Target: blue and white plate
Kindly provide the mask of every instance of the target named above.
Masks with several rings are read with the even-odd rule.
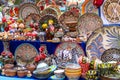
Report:
[[[110,26],[112,27],[106,27],[100,28],[94,31],[93,33],[88,40],[86,46],[86,50],[87,56],[91,59],[92,59],[96,58],[101,59],[101,57],[104,51],[111,48],[115,48],[120,49],[120,27],[114,26]]]

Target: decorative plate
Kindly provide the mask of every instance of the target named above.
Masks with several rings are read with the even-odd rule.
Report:
[[[105,51],[104,52],[101,57],[101,59],[103,62],[114,61],[120,62],[120,50],[115,48],[111,48]]]
[[[120,49],[120,27],[114,26],[112,27],[106,27],[100,28],[94,31],[92,35],[90,36],[86,44],[86,50],[87,56],[91,59],[92,59],[96,58],[101,59],[101,55],[102,56],[104,51],[111,48],[116,48]]]
[[[53,20],[54,24],[53,22],[54,27],[59,27],[59,23],[57,17],[51,14],[47,14],[43,16],[40,18],[39,26],[42,26],[42,24],[47,23],[48,23],[49,20]]]
[[[78,21],[79,14],[75,14],[77,13],[71,10],[70,10],[66,12],[61,15],[59,19],[61,26],[63,26],[63,29],[67,31],[76,31],[76,28]]]
[[[16,48],[15,53],[15,57],[17,64],[21,66],[26,66],[24,65],[30,64],[34,62],[34,58],[38,53],[37,49],[32,45],[28,43],[25,43],[21,44]]]
[[[54,53],[56,57],[56,62],[59,67],[65,68],[65,65],[70,62],[75,63],[77,63],[78,58],[82,55],[84,55],[84,51],[83,50],[80,46],[79,44],[72,42],[64,42],[60,44],[59,44],[55,51],[55,53]]]
[[[114,23],[120,22],[120,4],[119,0],[106,0],[103,5],[103,13],[106,19],[111,22]]]
[[[30,24],[31,22],[35,23],[39,23],[40,17],[40,15],[35,13],[31,13],[23,20],[27,23],[25,24]]]
[[[93,5],[93,0],[85,0],[83,4],[82,5],[82,14],[87,13],[94,13],[98,14],[98,9],[94,7],[96,6]]]
[[[37,6],[32,3],[24,3],[24,4],[20,6],[19,15],[20,18],[25,19],[29,14],[30,16],[30,12],[31,13],[39,14],[39,10]]]
[[[47,7],[49,8],[44,9],[41,14],[43,16],[46,14],[51,14],[57,17],[58,17],[58,15],[55,9],[53,8]]]
[[[103,26],[103,21],[102,20],[97,14],[93,13],[86,13],[81,16],[80,17],[78,21],[78,24],[77,29],[79,33],[80,34],[84,34],[82,33],[87,34],[93,32],[94,30],[98,28]]]
[[[58,15],[58,18],[61,14],[61,11],[58,6],[52,5],[51,5],[47,7],[52,8],[55,10],[56,10],[56,11]]]

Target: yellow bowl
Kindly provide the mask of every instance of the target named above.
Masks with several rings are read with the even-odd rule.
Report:
[[[74,78],[79,78],[81,76],[81,72],[73,72],[75,73],[71,72],[65,72],[65,74],[69,79]]]
[[[81,68],[76,69],[66,68],[65,67],[65,72],[73,73],[77,72],[81,72]]]

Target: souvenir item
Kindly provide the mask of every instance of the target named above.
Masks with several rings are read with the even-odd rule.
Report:
[[[21,5],[19,11],[19,18],[25,19],[29,14],[30,16],[30,12],[31,13],[39,14],[39,10],[37,6],[32,3],[25,3]]]
[[[56,76],[56,77],[61,78],[65,77],[64,76],[64,70],[62,69],[57,69],[59,70],[55,70],[54,73]]]
[[[66,65],[65,72],[65,74],[68,78],[70,80],[78,80],[81,75],[81,68],[79,64],[69,63]]]
[[[50,7],[49,7],[45,9],[41,12],[41,16],[43,16],[47,14],[51,14],[57,17],[58,17],[58,15],[55,9]]]
[[[103,26],[103,21],[102,20],[97,14],[93,13],[86,13],[81,16],[80,17],[78,21],[78,24],[77,29],[80,34],[85,34],[89,36],[87,37],[91,36],[87,34],[91,34],[94,30]]]
[[[83,50],[77,43],[71,42],[64,42],[60,44],[59,44],[55,51],[55,53],[54,53],[56,57],[56,62],[59,68],[60,67],[65,68],[66,63],[70,62],[75,63],[77,63],[78,58],[82,55],[84,55],[84,51]]]
[[[5,76],[10,76],[11,77],[16,76],[16,72],[18,72],[14,69],[6,69],[5,72]]]
[[[34,60],[33,60],[38,53],[37,49],[32,45],[28,43],[25,43],[21,44],[16,48],[15,53],[15,57],[17,64],[17,65],[22,66],[24,66],[28,64],[33,64],[34,62]]]
[[[54,5],[49,5],[48,7],[53,9],[57,12],[58,18],[61,14],[61,12],[58,6]]]
[[[91,79],[96,80],[98,79],[98,71],[96,70],[89,70],[86,74],[86,78],[87,80]]]
[[[109,49],[104,51],[101,57],[101,59],[103,62],[114,61],[120,62],[120,50],[115,48],[111,48]]]
[[[120,11],[119,7],[120,8],[119,0],[105,0],[104,4],[103,5],[103,13],[106,19],[110,22],[115,23],[120,22],[120,16],[119,18]]]
[[[111,53],[110,54],[108,53],[103,54],[105,50],[112,48],[118,48],[119,49],[120,48],[119,44],[119,40],[120,38],[119,37],[120,33],[119,32],[120,28],[116,26],[112,26],[110,27],[106,27],[100,28],[94,31],[93,33],[88,40],[86,46],[86,50],[87,56],[91,59],[97,59],[95,58],[101,59],[101,57],[104,61],[104,58],[106,62],[108,58],[105,59],[104,56],[105,54],[110,55],[108,56],[112,58],[110,59],[115,58],[120,59],[118,58],[119,56],[116,57],[116,55],[120,55],[117,53],[113,53],[115,54]],[[100,56],[104,55],[103,56],[103,57]]]
[[[30,25],[31,23],[39,23],[39,20],[40,20],[40,15],[35,13],[30,13],[29,15],[26,16],[26,18],[24,20],[26,24],[28,24],[29,25],[32,26],[32,25]],[[34,26],[34,25],[33,26]]]
[[[38,64],[37,68],[34,72],[33,70],[33,76],[39,79],[45,79],[51,76],[56,69],[58,67],[55,65],[48,66],[46,63],[42,62],[43,63]]]
[[[62,14],[59,18],[60,23],[65,31],[73,31],[71,32],[76,31],[76,28],[78,21],[79,14],[74,11],[70,10]]]
[[[64,80],[65,78],[65,76],[61,78],[56,77],[56,75],[54,75],[50,77],[50,79],[55,80]]]
[[[98,14],[98,9],[94,7],[96,6],[93,5],[93,0],[85,0],[83,4],[82,5],[82,14],[89,13],[94,13]]]
[[[103,4],[104,0],[93,0],[93,5],[97,7],[98,8]]]

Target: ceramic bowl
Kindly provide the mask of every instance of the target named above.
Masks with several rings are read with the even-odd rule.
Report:
[[[32,64],[26,66],[27,70],[31,71],[32,72],[35,70],[36,66]]]
[[[26,70],[21,70],[17,71],[18,78],[19,77],[25,77],[27,72]]]
[[[7,76],[12,76],[10,77],[15,76],[16,76],[16,70],[14,69],[6,69],[5,72],[6,77]]]
[[[64,70],[62,69],[58,69],[60,70],[55,70],[54,73],[56,76],[56,77],[60,78],[64,77]]]
[[[12,64],[5,64],[4,67],[6,69],[11,69],[15,66]]]
[[[65,76],[61,78],[59,78],[55,75],[54,75],[49,78],[52,80],[65,80]]]
[[[70,79],[74,80],[79,80],[80,75],[81,77],[81,72],[75,72],[73,73],[69,72],[65,72],[65,74],[67,77],[68,79],[69,77],[69,80],[72,80]]]

